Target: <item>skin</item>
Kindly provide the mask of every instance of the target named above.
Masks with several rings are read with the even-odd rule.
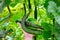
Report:
[[[24,40],[32,40],[34,35],[32,34],[30,34],[24,31],[21,27],[20,23],[18,23],[18,24],[23,32],[24,34]]]

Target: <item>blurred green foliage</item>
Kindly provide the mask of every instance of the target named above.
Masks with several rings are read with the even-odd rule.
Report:
[[[28,20],[30,22],[34,23],[34,24],[37,24],[44,27],[44,30],[41,35],[36,35],[37,36],[37,40],[52,40],[52,34],[55,34],[55,39],[54,40],[58,39],[57,40],[60,40],[60,31],[59,30],[60,30],[60,4],[59,5],[60,1],[59,0],[30,0],[31,1],[32,11],[31,11],[31,14],[29,15]],[[0,11],[2,12],[0,13],[0,32],[1,30],[8,30],[9,32],[6,34],[5,38],[8,40],[9,40],[9,39],[12,40],[13,39],[13,40],[24,40],[24,35],[23,32],[21,31],[21,28],[18,26],[18,24],[15,22],[16,20],[21,20],[24,14],[24,9],[23,8],[24,6],[23,6],[24,1],[23,0],[5,0],[5,1],[1,2],[2,0],[0,2]],[[38,8],[37,9],[39,11],[37,13],[38,16],[37,16],[37,21],[34,19],[34,5],[36,5]],[[9,5],[11,11],[11,14],[12,14],[11,17],[7,18],[6,17],[8,17],[10,15],[9,11],[8,12],[7,5]],[[28,13],[28,0],[25,0],[25,4],[26,4],[26,11]],[[53,24],[53,18],[55,19],[55,23]],[[5,5],[4,3],[6,3]],[[36,1],[34,2],[34,1]],[[35,3],[35,2],[37,2]],[[3,20],[3,19],[5,19]],[[8,38],[10,38],[8,39]],[[4,3],[3,3],[4,2]],[[2,4],[1,3],[2,3]],[[2,8],[2,9],[1,8]],[[54,26],[53,25],[54,25]],[[0,33],[1,33],[1,32]]]

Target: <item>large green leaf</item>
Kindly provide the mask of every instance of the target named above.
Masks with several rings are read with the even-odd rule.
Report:
[[[42,34],[45,39],[46,40],[48,40],[49,37],[50,39],[51,35],[51,31],[44,31],[43,34]]]
[[[60,16],[58,14],[59,10],[59,8],[57,13],[57,6],[55,2],[51,1],[50,0],[48,7],[48,13],[52,13],[50,14],[54,15],[54,17],[58,23],[59,24],[60,24],[59,20],[60,22]],[[52,17],[53,17],[53,16],[52,15]]]
[[[49,40],[50,37],[51,39],[52,31],[52,24],[49,24],[44,22],[40,25],[44,27],[44,30],[42,34],[45,40]]]
[[[57,6],[55,2],[53,1],[49,1],[49,4],[47,9],[48,13],[55,13],[57,9]]]
[[[48,1],[47,10],[47,16],[52,19],[54,17],[53,14],[56,13],[57,10],[57,6],[55,2],[53,1]]]

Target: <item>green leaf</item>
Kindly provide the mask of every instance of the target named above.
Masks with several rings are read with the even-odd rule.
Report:
[[[48,3],[50,0],[45,0],[44,6],[47,10]]]
[[[24,1],[22,0],[13,0],[10,5],[10,6],[15,7],[18,3],[22,3]]]
[[[48,7],[48,13],[51,13],[54,17],[58,24],[60,24],[60,17],[58,12],[59,12],[59,10],[57,7],[56,3],[52,1],[50,1]],[[58,11],[56,10],[58,9]]]
[[[17,3],[12,2],[10,5],[10,6],[15,7]]]
[[[57,8],[58,13],[60,16],[60,6],[58,7]]]
[[[55,30],[54,31],[58,33],[60,33],[59,29],[60,31],[60,26],[56,21],[55,26]]]
[[[56,35],[57,40],[60,40],[60,34],[59,33],[57,34]]]
[[[45,31],[51,31],[51,29],[52,25],[44,22],[40,24],[42,25],[40,26],[43,26]]]
[[[46,0],[34,0],[34,4],[37,6],[40,6],[45,3],[43,2]]]
[[[45,39],[46,40],[48,40],[49,37],[50,39],[51,35],[51,31],[44,31],[43,34],[42,34]]]
[[[38,1],[40,0],[34,0],[34,3],[37,7],[39,3]]]
[[[29,18],[28,21],[32,23],[36,23],[36,19],[32,18]]]
[[[6,5],[9,5],[11,2],[11,0],[5,0]]]
[[[6,28],[9,24],[10,23],[6,22],[2,25],[2,29],[6,29]]]
[[[57,6],[60,6],[60,0],[53,0],[56,2]]]
[[[49,1],[48,4],[49,4],[47,8],[47,13],[48,17],[53,18],[55,13],[56,13],[57,9],[57,6],[55,2],[53,1]]]
[[[58,24],[60,25],[60,14],[59,16],[56,12],[54,15],[54,17],[55,19]]]
[[[47,9],[48,13],[55,13],[57,9],[57,6],[55,2],[53,1],[49,1],[49,4]]]

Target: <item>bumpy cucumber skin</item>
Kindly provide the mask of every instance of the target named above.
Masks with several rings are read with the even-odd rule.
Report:
[[[43,32],[39,31],[36,31],[29,29],[26,27],[25,26],[25,22],[28,17],[30,13],[28,13],[28,14],[24,16],[21,22],[22,27],[24,31],[28,33],[38,35],[36,34],[41,34]]]

